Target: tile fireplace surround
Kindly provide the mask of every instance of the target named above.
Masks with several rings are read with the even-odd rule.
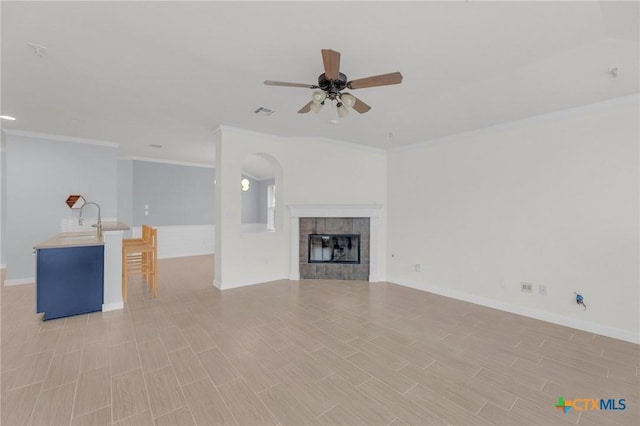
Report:
[[[300,279],[325,279],[348,280],[369,280],[369,237],[370,219],[359,217],[339,218],[300,218],[299,259]],[[309,263],[309,234],[356,234],[360,236],[359,242],[360,246],[360,263],[354,264],[333,263],[329,264],[321,263]]]
[[[312,278],[321,279],[344,279],[363,280],[373,282],[378,282],[378,225],[381,205],[289,205],[291,224],[291,262],[290,279],[295,280]],[[347,233],[361,234],[361,265],[334,264],[326,265],[308,264],[308,237],[309,233],[330,233],[334,234]]]

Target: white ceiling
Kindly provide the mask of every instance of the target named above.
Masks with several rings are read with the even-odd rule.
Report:
[[[317,136],[382,148],[397,147],[639,92],[639,25],[638,2],[359,2],[2,2],[1,113],[16,116],[18,121],[1,123],[6,128],[119,142],[122,155],[162,158],[199,163],[214,161],[212,132],[219,124],[285,136]],[[322,70],[321,50],[325,47],[342,53],[341,69],[351,80],[400,70],[405,79],[401,85],[361,89],[352,92],[373,108],[362,116],[354,112],[336,124],[335,108],[327,107],[319,114],[295,112],[311,99],[309,89],[263,86],[265,79],[314,84]],[[271,117],[252,113],[260,105],[277,110]],[[48,47],[44,56],[37,56],[28,42]],[[616,79],[607,70],[612,67],[620,68]],[[163,144],[162,150],[148,144]]]

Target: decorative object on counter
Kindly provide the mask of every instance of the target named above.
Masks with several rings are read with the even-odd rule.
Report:
[[[66,204],[72,209],[80,209],[85,205],[86,201],[82,195],[70,195],[66,200]]]
[[[144,225],[142,238],[124,239],[122,247],[122,293],[123,301],[127,303],[128,297],[128,289],[129,277],[132,275],[142,275],[154,297],[158,298],[157,261],[157,229]]]
[[[99,205],[97,203],[93,202],[86,202],[80,209],[78,223],[80,225],[82,225],[83,221],[82,214],[84,207],[88,205],[94,205],[97,207],[98,211],[98,218],[96,224],[92,225],[92,227],[96,227],[97,229],[97,236],[100,237],[102,236],[102,228],[101,213],[101,209]]]

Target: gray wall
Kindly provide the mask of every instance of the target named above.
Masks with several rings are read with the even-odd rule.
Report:
[[[269,185],[275,184],[275,178],[259,181],[259,201],[260,205],[259,212],[259,223],[267,223],[267,189]],[[276,188],[276,197],[277,199],[278,193]]]
[[[61,219],[73,215],[77,217],[77,212],[72,212],[64,202],[69,194],[81,194],[89,201],[97,202],[102,208],[102,217],[115,218],[117,211],[117,171],[116,148],[52,140],[6,135],[6,202],[7,220],[6,239],[7,279],[19,279],[35,277],[35,266],[31,248],[38,243],[50,238],[60,232]],[[87,212],[87,217],[96,217],[95,208]]]
[[[241,223],[245,224],[256,223],[267,223],[267,186],[276,182],[274,178],[259,181],[243,174],[241,178],[247,178],[250,182],[250,187],[248,191],[242,191],[241,196],[242,205],[241,206]]]
[[[254,223],[260,223],[260,215],[259,211],[260,201],[260,193],[258,181],[243,174],[240,179],[246,178],[250,181],[249,191],[241,191],[241,223],[245,224]],[[241,190],[240,182],[238,182],[238,188]]]
[[[155,226],[212,224],[214,220],[214,192],[215,168],[189,166],[140,161],[133,161],[133,226],[140,226],[144,224]],[[149,216],[144,216],[145,205],[149,205]]]
[[[133,221],[133,160],[117,160],[117,214],[118,220],[132,227]],[[130,236],[130,231],[128,231],[126,237]]]

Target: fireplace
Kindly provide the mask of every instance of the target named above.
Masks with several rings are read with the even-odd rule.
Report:
[[[369,280],[369,231],[370,225],[369,218],[347,217],[310,217],[308,218],[300,218],[299,249],[299,261],[300,279],[358,280]]]
[[[375,204],[347,204],[337,205],[326,204],[322,205],[288,205],[291,222],[290,234],[291,244],[290,280],[307,279],[356,280],[363,280],[371,282],[378,282],[379,278],[380,240],[380,215],[383,205]],[[310,234],[329,235],[359,235],[359,249],[360,263],[309,262],[309,238]],[[348,248],[348,239],[346,243]]]
[[[308,238],[308,263],[332,263],[355,264],[360,264],[360,234],[310,234]]]

